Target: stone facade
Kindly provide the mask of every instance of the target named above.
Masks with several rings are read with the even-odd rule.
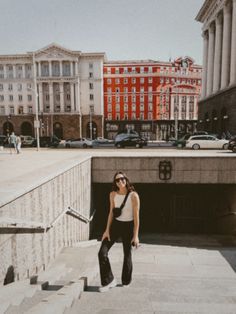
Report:
[[[235,105],[236,77],[236,0],[206,0],[195,19],[203,24],[203,39],[204,43],[203,58],[203,79],[201,100],[199,104],[199,128],[217,133],[232,134],[236,134],[236,114]]]

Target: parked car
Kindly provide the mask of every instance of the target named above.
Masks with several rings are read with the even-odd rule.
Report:
[[[217,137],[209,135],[196,135],[194,136],[190,136],[188,140],[186,140],[186,148],[191,148],[195,150],[202,148],[209,149],[228,149],[229,141],[224,139],[218,139]]]
[[[22,147],[27,146],[33,146],[35,142],[35,138],[31,136],[27,135],[22,135],[20,136],[21,140],[21,143]]]
[[[93,146],[93,145],[92,141],[85,138],[80,138],[76,139],[70,139],[66,141],[65,146],[67,148],[89,148],[87,147],[92,148]]]
[[[230,139],[229,143],[228,148],[230,150],[232,150],[232,152],[236,153],[236,136],[234,136]]]
[[[134,134],[126,134],[125,136],[119,137],[115,139],[115,146],[118,148],[123,148],[128,146],[132,146],[138,148],[142,148],[143,146],[147,146],[147,140],[144,138],[138,135]]]
[[[5,146],[9,143],[8,142],[7,136],[3,135],[0,135],[0,146]]]
[[[97,137],[97,138],[93,140],[93,142],[95,145],[98,144],[108,144],[113,143],[113,141],[106,138],[101,137]]]
[[[206,135],[209,133],[205,131],[197,131],[192,134],[190,133],[187,133],[183,136],[177,140],[176,139],[173,146],[181,147],[185,147],[186,143],[186,141],[191,137],[189,136],[198,135]]]
[[[41,147],[58,147],[59,143],[60,143],[60,139],[59,139],[54,135],[54,136],[50,137],[52,136],[45,136],[39,137],[40,148]],[[32,145],[32,146],[36,147],[37,145],[37,139],[35,139]]]

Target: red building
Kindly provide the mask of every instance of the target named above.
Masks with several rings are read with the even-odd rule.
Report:
[[[114,138],[117,132],[127,129],[133,129],[150,139],[164,139],[184,133],[194,131],[197,125],[197,105],[201,89],[201,75],[202,69],[200,65],[195,65],[193,60],[188,57],[183,58],[179,58],[172,62],[162,62],[149,60],[143,61],[111,61],[104,64],[104,116],[105,120],[104,129],[105,136],[109,138]]]

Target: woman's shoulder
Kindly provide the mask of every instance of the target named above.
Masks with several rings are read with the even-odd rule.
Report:
[[[115,191],[111,191],[110,194],[110,198],[114,199],[114,198],[117,193]]]
[[[130,192],[131,198],[139,198],[139,196],[137,192],[136,191],[132,191]]]

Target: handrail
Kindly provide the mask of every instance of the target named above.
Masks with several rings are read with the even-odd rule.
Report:
[[[90,218],[85,217],[83,214],[79,213],[79,211],[72,208],[73,207],[68,207],[68,209],[67,213],[69,213],[75,217],[85,222],[86,223],[88,223],[92,221],[94,217],[94,215],[96,211],[97,210],[94,210],[92,216],[91,214]]]
[[[33,221],[29,221],[22,219],[18,218],[6,217],[1,217],[0,220],[0,233],[2,233],[3,229],[6,230],[13,230],[18,229],[16,230],[22,229],[26,231],[28,230],[41,231],[39,232],[47,231],[52,228],[53,228],[56,223],[66,214],[68,214],[74,217],[75,218],[80,220],[87,224],[88,223],[89,223],[93,220],[96,210],[94,210],[92,215],[88,218],[86,217],[77,210],[76,210],[69,206],[69,207],[65,209],[49,224],[45,224],[41,222]]]
[[[219,215],[218,214],[216,218],[221,218],[229,216],[233,216],[236,215],[236,212],[235,211],[231,211],[229,212],[223,213]]]

